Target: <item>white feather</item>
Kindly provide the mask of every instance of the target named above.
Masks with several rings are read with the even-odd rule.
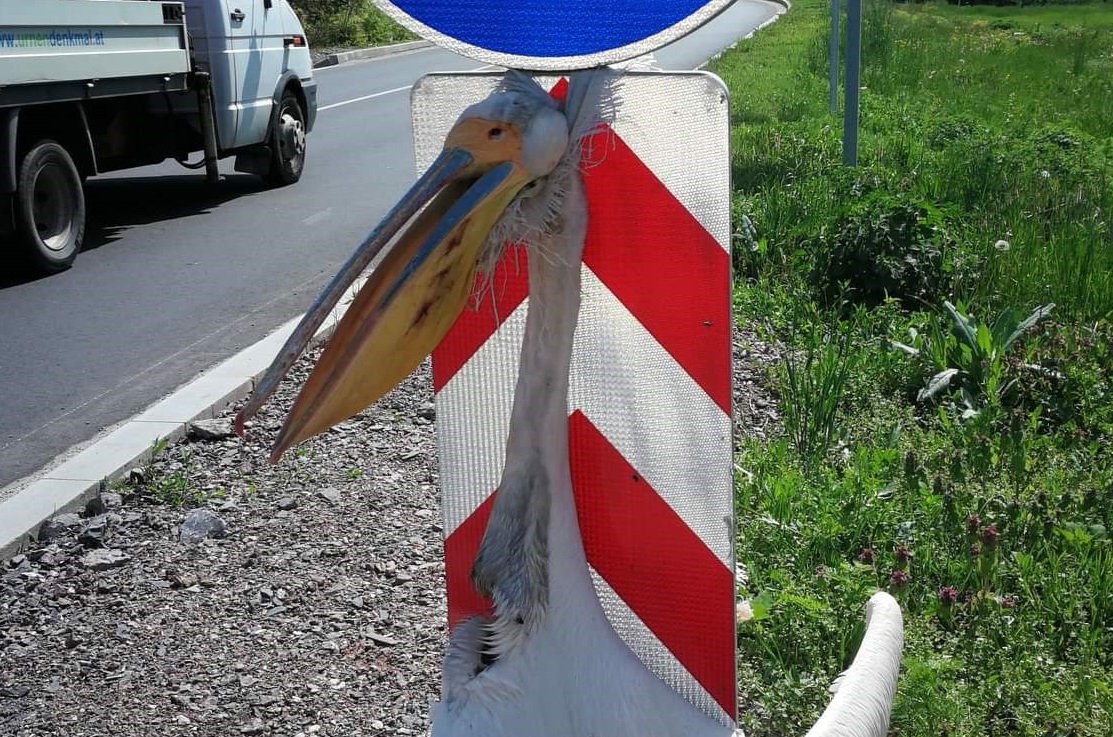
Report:
[[[862,642],[850,667],[836,678],[830,689],[835,694],[828,706],[806,737],[885,737],[888,731],[891,708],[899,674],[903,641],[903,620],[899,605],[889,594],[879,591],[870,598],[866,608],[866,629]]]

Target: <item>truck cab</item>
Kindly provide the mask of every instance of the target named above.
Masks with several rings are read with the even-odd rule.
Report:
[[[103,173],[159,163],[171,157],[190,169],[205,169],[207,181],[218,182],[217,160],[235,156],[235,170],[255,174],[272,186],[290,185],[300,180],[317,106],[309,47],[300,21],[287,0],[0,0],[0,245],[11,245],[36,272],[53,273],[70,267],[81,247],[85,225],[84,179]]]
[[[228,151],[243,150],[266,139],[277,111],[279,127],[286,127],[279,140],[294,139],[304,148],[304,136],[313,126],[316,110],[316,85],[312,78],[312,67],[309,50],[301,23],[287,0],[184,0],[190,40],[198,66],[207,70],[212,79],[215,118],[219,148]],[[288,92],[298,99],[306,118],[301,121],[281,110],[283,92]]]

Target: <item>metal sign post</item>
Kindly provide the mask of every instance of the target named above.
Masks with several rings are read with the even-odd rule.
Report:
[[[568,401],[569,461],[580,532],[595,591],[611,626],[647,668],[729,736],[736,720],[735,608],[731,388],[730,166],[728,96],[722,81],[710,73],[631,72],[614,76],[603,124],[584,141],[580,172],[587,208],[580,309],[572,354]],[[526,260],[545,257],[511,246],[432,356],[443,504],[449,625],[454,631],[469,618],[489,612],[492,604],[478,594],[470,575],[503,469],[521,347],[529,304]],[[557,0],[516,5],[492,0],[375,0],[376,4],[403,25],[441,46],[490,64],[549,73],[534,78],[560,102],[572,71],[619,63],[647,53],[690,32],[733,1],[680,0],[607,3],[596,0]],[[412,104],[417,165],[422,172],[433,162],[462,110],[490,94],[503,75],[496,72],[427,75],[414,86]]]
[[[840,35],[839,31],[840,9],[839,0],[832,0],[830,48],[829,57],[829,104],[831,113],[836,114],[838,110],[838,71]]]
[[[862,21],[861,0],[847,0],[846,57],[846,66],[844,100],[844,165],[857,167],[858,151],[859,100],[860,82],[861,28]]]

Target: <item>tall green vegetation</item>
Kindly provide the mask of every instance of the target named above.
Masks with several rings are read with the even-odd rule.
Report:
[[[768,369],[768,387],[780,404],[784,433],[768,441],[744,440],[737,461],[738,552],[754,617],[739,629],[744,728],[751,735],[801,734],[831,698],[827,688],[856,651],[865,599],[877,587],[891,591],[903,605],[907,632],[902,678],[893,717],[894,735],[1105,736],[1113,733],[1113,261],[1113,10],[1104,2],[998,7],[865,0],[860,167],[841,166],[841,117],[827,110],[829,2],[796,0],[781,20],[713,63],[732,92],[734,209],[741,227],[734,245],[738,319],[767,340],[783,343],[782,360]]]
[[[787,25],[809,20],[810,31],[793,33],[774,51],[766,33],[716,65],[723,77],[747,76],[749,85],[735,89],[735,179],[742,206],[760,230],[764,252],[739,253],[738,264],[745,276],[782,275],[827,264],[834,234],[847,227],[861,231],[867,242],[843,243],[843,251],[876,252],[879,263],[870,265],[880,274],[900,267],[899,236],[919,265],[932,271],[915,276],[958,299],[1010,304],[1057,302],[1070,315],[1095,316],[1113,313],[1113,250],[1107,247],[1113,192],[1110,133],[1113,129],[1113,66],[1109,47],[1113,16],[1107,4],[1032,7],[1019,10],[867,2],[863,42],[860,169],[840,168],[841,118],[827,114],[827,7],[805,2],[791,12]],[[898,233],[879,220],[904,218],[905,230]],[[929,263],[921,259],[916,247],[930,244]],[[924,292],[893,296],[929,298]],[[754,58],[770,54],[784,62]]]

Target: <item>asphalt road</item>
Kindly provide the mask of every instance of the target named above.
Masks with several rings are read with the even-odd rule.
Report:
[[[198,175],[172,163],[114,174],[87,183],[88,227],[85,248],[70,271],[47,278],[21,282],[0,260],[0,489],[46,465],[59,454],[140,411],[206,369],[255,342],[304,310],[365,234],[415,179],[407,90],[425,72],[479,69],[481,64],[439,49],[424,50],[318,70],[319,117],[309,138],[306,169],[299,184],[278,190],[264,190],[254,177],[233,173],[231,160],[221,165],[227,179],[211,190]],[[765,0],[743,0],[691,35],[655,53],[658,65],[666,69],[693,69],[776,13],[777,6]]]

